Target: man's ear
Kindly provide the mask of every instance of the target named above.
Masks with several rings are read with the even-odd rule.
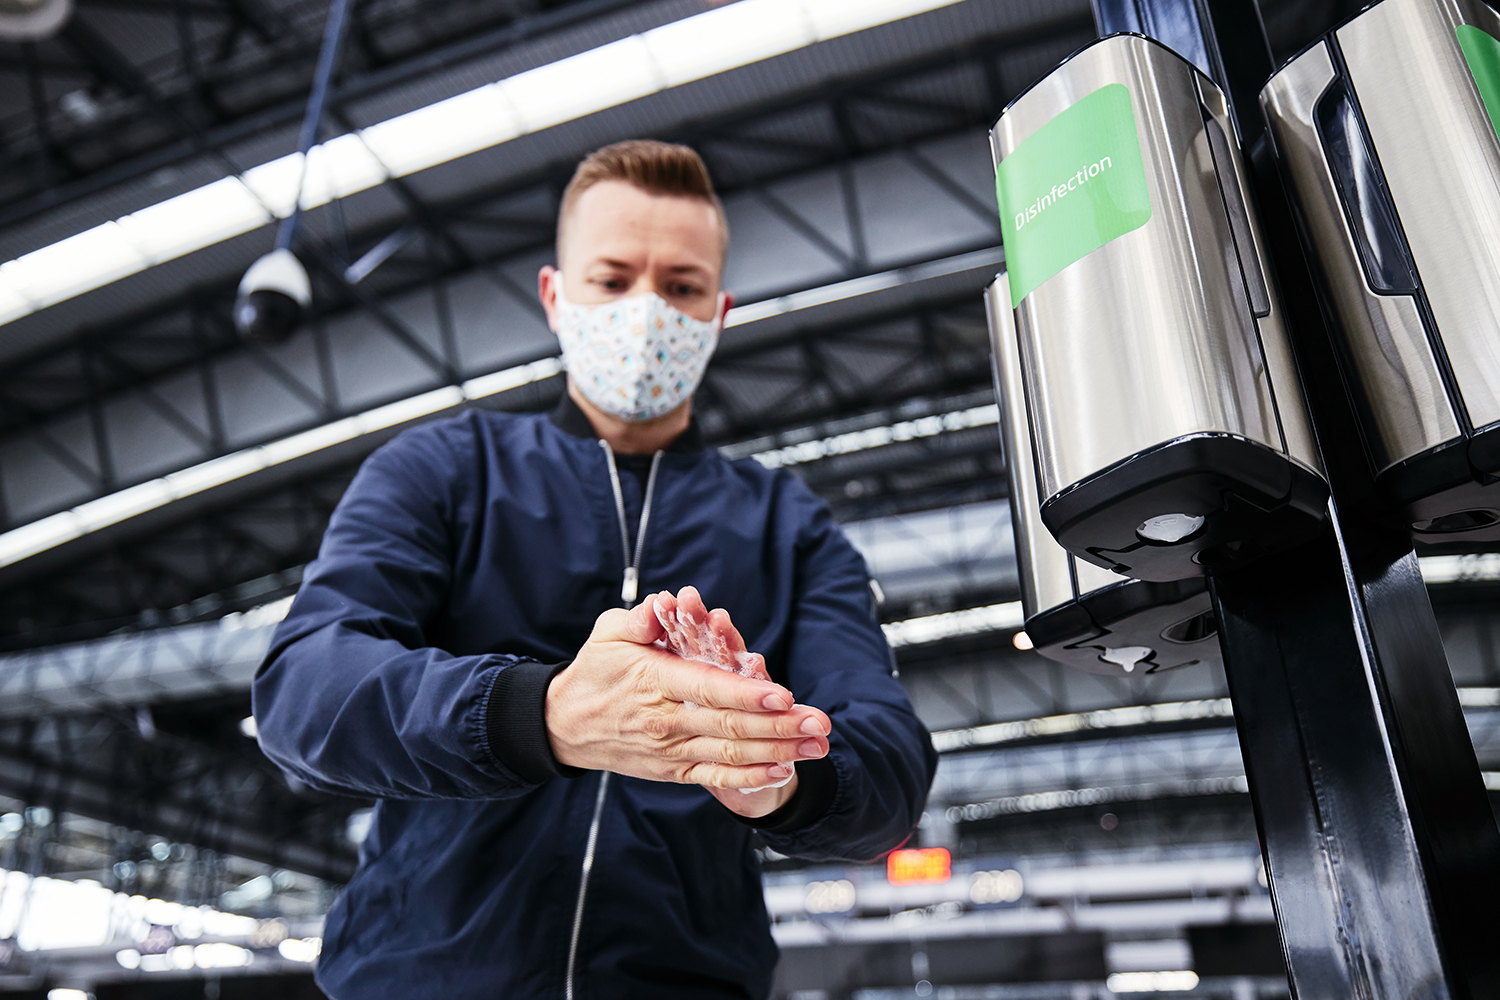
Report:
[[[539,298],[545,313],[549,327],[555,334],[557,330],[557,300],[560,271],[552,265],[545,265],[540,269],[538,279],[538,288]]]
[[[734,293],[727,291],[721,291],[720,296],[720,308],[718,318],[721,329],[726,322],[728,312],[733,308],[735,301]]]

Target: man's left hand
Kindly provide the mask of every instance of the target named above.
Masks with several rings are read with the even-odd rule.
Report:
[[[752,792],[743,792],[738,789],[726,789],[703,786],[727,808],[738,815],[749,818],[759,818],[770,814],[790,800],[798,788],[798,776],[794,773],[790,782],[783,786],[763,789]]]
[[[708,611],[696,589],[686,586],[678,595],[665,592],[646,598],[656,604],[655,611],[666,629],[665,644],[669,650],[690,659],[708,660],[725,669],[742,672],[747,661],[758,674],[765,675],[763,658],[748,654],[743,638],[725,610]],[[748,792],[733,788],[704,787],[730,811],[747,818],[759,818],[770,814],[788,802],[797,791],[799,781],[795,771],[789,782],[779,787],[770,787]]]

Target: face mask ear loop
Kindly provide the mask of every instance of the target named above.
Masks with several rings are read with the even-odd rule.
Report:
[[[720,291],[717,300],[715,318],[716,332],[722,334],[724,328],[727,320],[727,312],[726,305],[727,295],[724,291]]]

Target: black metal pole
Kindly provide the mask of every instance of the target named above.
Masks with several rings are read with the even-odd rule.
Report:
[[[1421,997],[1484,1000],[1500,997],[1500,954],[1494,929],[1500,925],[1500,840],[1409,535],[1391,529],[1377,496],[1256,98],[1274,68],[1255,0],[1094,0],[1100,34],[1137,30],[1169,45],[1213,77],[1230,97],[1334,499],[1326,535],[1293,551],[1211,580],[1229,686],[1294,996],[1302,1000]]]
[[[307,155],[316,143],[326,104],[333,75],[337,67],[348,25],[348,16],[353,0],[333,0],[326,23],[313,82],[299,135],[298,152],[304,155],[296,200],[289,215],[279,226],[275,245],[277,249],[290,249],[294,243],[300,216],[300,203],[307,176]]]

